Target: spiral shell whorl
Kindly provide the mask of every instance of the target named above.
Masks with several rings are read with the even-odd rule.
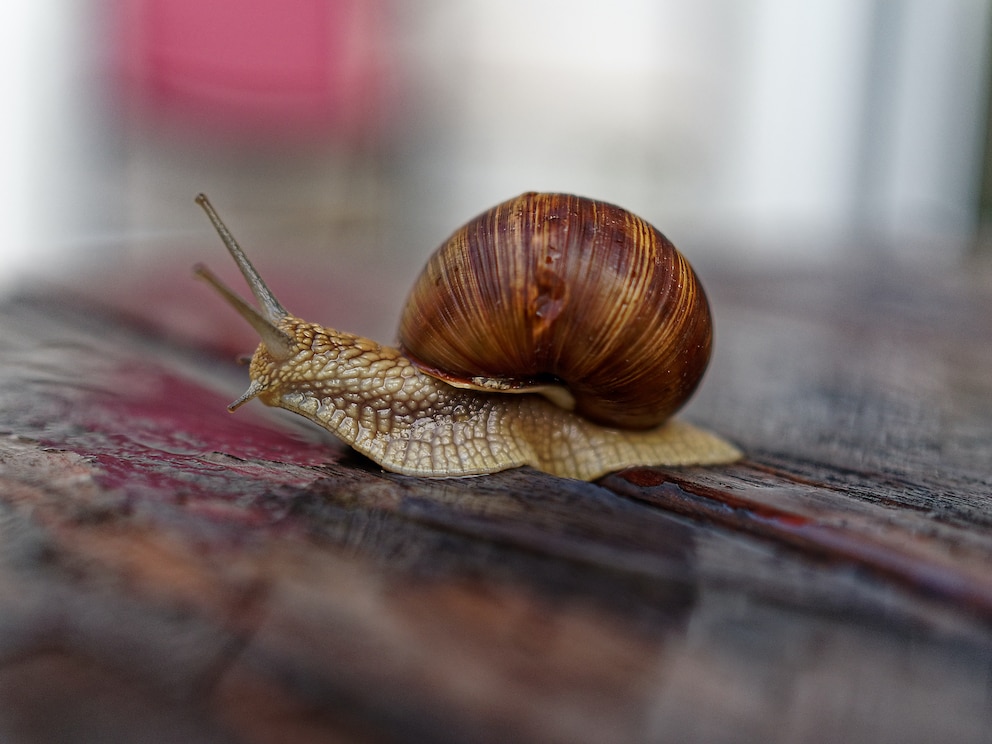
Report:
[[[400,345],[415,363],[444,379],[485,388],[519,389],[560,381],[573,394],[577,413],[599,423],[624,428],[648,428],[666,420],[685,403],[697,386],[708,363],[712,333],[708,303],[691,267],[673,245],[649,223],[614,205],[569,195],[528,193],[492,208],[458,230],[435,252],[413,286],[399,326]]]

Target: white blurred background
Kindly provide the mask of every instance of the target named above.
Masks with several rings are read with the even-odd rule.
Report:
[[[616,202],[652,221],[695,261],[786,261],[801,264],[834,259],[840,251],[879,251],[883,256],[935,254],[952,261],[972,246],[978,228],[986,143],[992,19],[988,0],[565,0],[88,0],[43,0],[0,5],[3,114],[0,210],[0,286],[16,286],[30,275],[95,270],[113,273],[168,256],[181,260],[213,238],[191,199],[206,190],[252,252],[294,247],[382,266],[384,276],[410,273],[452,229],[480,211],[524,190],[564,190]]]

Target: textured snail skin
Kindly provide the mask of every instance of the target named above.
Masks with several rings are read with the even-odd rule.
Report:
[[[525,465],[556,475],[588,480],[631,465],[664,464],[670,465],[719,463],[737,459],[740,452],[717,437],[683,422],[672,421],[658,428],[640,431],[603,427],[558,407],[539,395],[508,395],[455,388],[418,370],[398,349],[285,316],[277,326],[295,340],[296,352],[287,360],[274,359],[263,342],[250,364],[250,374],[262,402],[303,414],[388,470],[411,475],[442,477],[477,475]]]
[[[489,392],[453,386],[422,371],[399,349],[304,321],[287,313],[273,296],[202,194],[197,200],[207,212],[242,271],[262,309],[257,311],[228,289],[204,267],[197,267],[197,274],[212,284],[256,329],[262,338],[249,367],[251,386],[231,407],[231,411],[255,396],[268,405],[282,407],[314,421],[389,471],[432,478],[477,475],[525,465],[556,475],[587,480],[632,465],[674,465],[726,463],[740,458],[740,451],[720,438],[683,422],[671,421],[650,429],[628,430],[603,426],[557,406],[541,395]]]

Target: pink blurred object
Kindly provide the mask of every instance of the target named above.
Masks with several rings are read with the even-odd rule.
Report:
[[[157,124],[184,125],[202,133],[289,142],[298,138],[344,139],[356,144],[374,137],[381,130],[389,105],[392,60],[385,2],[379,0],[124,0],[115,5],[119,41],[117,62],[126,99]]]

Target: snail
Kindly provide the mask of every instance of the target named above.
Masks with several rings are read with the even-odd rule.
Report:
[[[320,425],[388,471],[431,478],[476,475],[527,465],[551,474],[587,480],[633,465],[721,464],[737,460],[741,452],[716,435],[671,417],[695,391],[709,360],[713,324],[705,294],[688,262],[658,230],[625,210],[606,203],[564,194],[528,193],[490,209],[461,227],[433,254],[413,286],[399,324],[397,348],[311,323],[289,314],[270,291],[204,195],[196,197],[241,270],[260,308],[244,301],[201,264],[195,268],[253,327],[262,340],[249,364],[250,388],[228,408],[232,411],[253,398],[297,413]]]

